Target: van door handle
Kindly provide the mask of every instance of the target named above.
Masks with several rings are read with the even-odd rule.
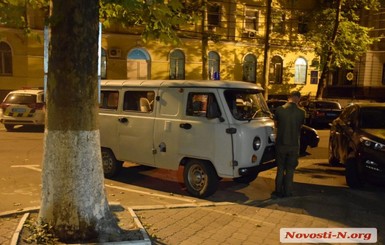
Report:
[[[181,123],[180,126],[180,128],[186,129],[187,130],[192,128],[192,125],[189,123]]]
[[[124,117],[120,118],[118,118],[118,121],[121,123],[127,123],[128,121],[128,119]]]

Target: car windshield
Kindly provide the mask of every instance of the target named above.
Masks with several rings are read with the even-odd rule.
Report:
[[[362,108],[361,111],[360,116],[360,120],[361,128],[376,129],[385,129],[385,107],[371,107],[369,108]]]
[[[232,90],[226,90],[224,93],[226,100],[228,106],[234,118],[238,120],[250,120],[263,117],[269,117],[270,113],[266,103],[263,96],[261,92],[257,90],[249,90],[236,89]]]
[[[4,102],[6,103],[13,104],[32,104],[36,102],[36,95],[28,94],[18,94],[16,93],[8,95]]]

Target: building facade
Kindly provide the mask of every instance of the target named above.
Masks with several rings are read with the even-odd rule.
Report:
[[[269,97],[285,97],[291,90],[300,90],[304,95],[315,96],[317,88],[319,73],[316,64],[317,60],[311,48],[303,45],[301,34],[306,28],[300,14],[314,6],[315,2],[306,0],[284,1],[285,6],[278,5],[278,0],[273,2],[271,6],[271,31],[267,40],[266,33],[267,1],[244,0],[240,1],[230,0],[214,1],[208,0],[206,12],[206,19],[203,29],[200,23],[180,27],[178,31],[182,41],[179,45],[166,44],[156,41],[143,42],[140,35],[140,28],[123,28],[119,25],[111,25],[108,29],[103,29],[102,42],[101,77],[105,79],[202,79],[202,52],[207,51],[207,63],[208,79],[237,80],[260,84],[269,91]],[[0,98],[4,97],[7,92],[24,87],[42,87],[44,78],[44,47],[43,43],[44,15],[36,10],[28,9],[27,14],[29,23],[34,35],[26,36],[22,30],[15,29],[0,25]],[[268,41],[268,81],[264,82],[264,55],[266,47],[266,40]],[[210,38],[206,48],[203,44],[202,38],[205,34]]]

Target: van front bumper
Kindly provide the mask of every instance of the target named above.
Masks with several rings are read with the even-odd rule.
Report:
[[[238,172],[240,176],[245,176],[254,173],[262,172],[263,171],[268,170],[277,166],[275,160],[271,160],[271,161],[263,163],[263,164],[256,166],[243,168],[239,168],[238,171]]]

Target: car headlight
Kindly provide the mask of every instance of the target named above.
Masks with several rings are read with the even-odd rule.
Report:
[[[254,150],[258,150],[261,146],[261,139],[257,136],[256,136],[253,141],[253,148]]]
[[[361,143],[365,146],[376,150],[380,150],[385,151],[385,145],[378,142],[372,140],[366,137],[361,137],[360,139]]]

